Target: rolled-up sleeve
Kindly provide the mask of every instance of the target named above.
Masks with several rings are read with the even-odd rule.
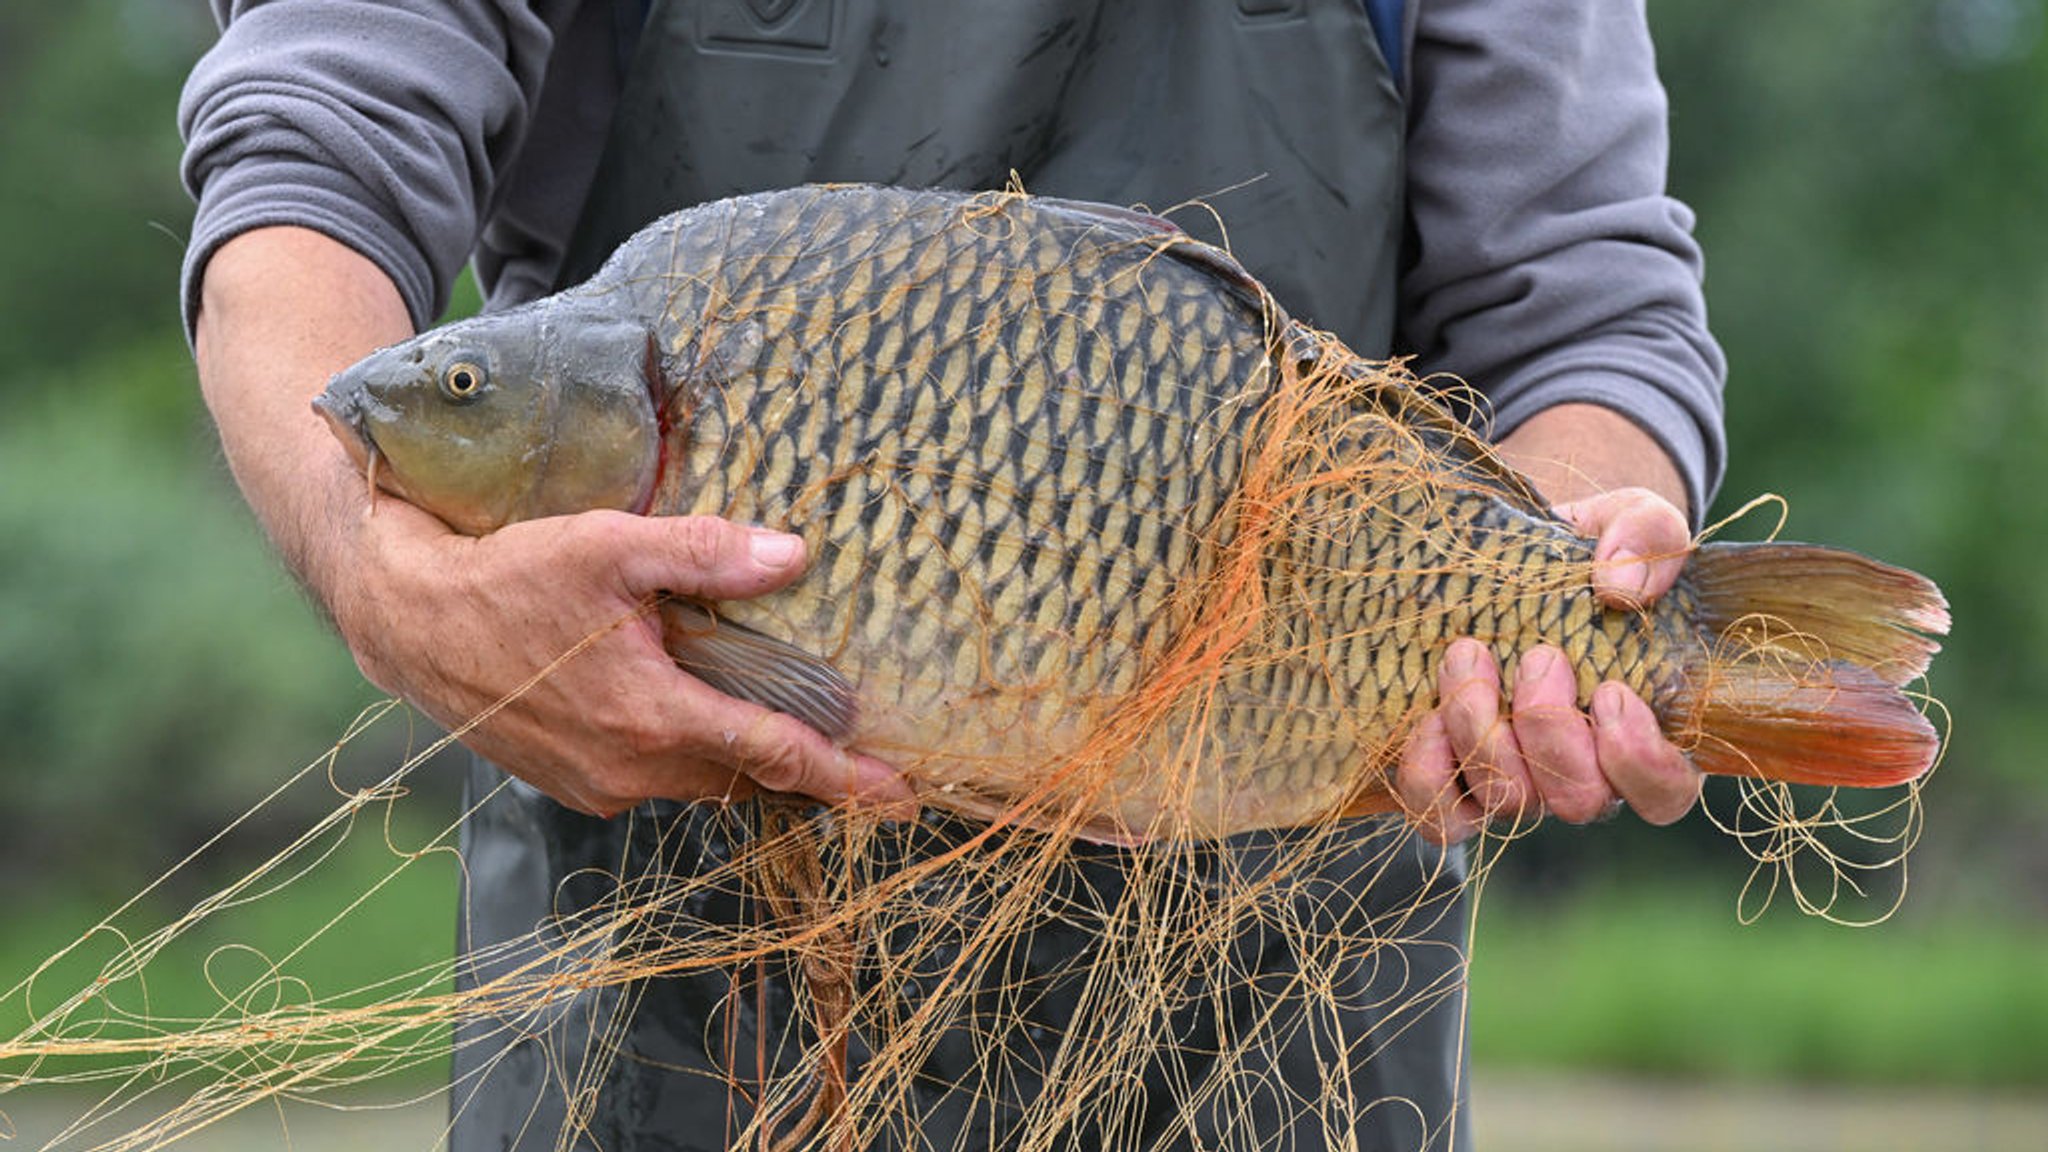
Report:
[[[1417,0],[1410,99],[1409,166],[1411,246],[1402,281],[1404,345],[1416,353],[1418,369],[1454,373],[1489,397],[1496,434],[1505,435],[1538,411],[1566,402],[1594,402],[1626,415],[1659,441],[1685,477],[1696,516],[1705,510],[1724,473],[1723,354],[1707,329],[1700,254],[1689,209],[1666,194],[1667,110],[1641,0]]]
[[[222,243],[252,228],[289,223],[321,231],[375,261],[397,285],[416,325],[425,325],[445,307],[454,279],[471,250],[497,180],[519,147],[538,92],[551,40],[548,23],[524,4],[414,0],[368,4],[350,0],[217,0],[222,37],[189,76],[178,113],[186,144],[182,175],[199,205],[182,274],[187,329],[193,321],[205,264]]]

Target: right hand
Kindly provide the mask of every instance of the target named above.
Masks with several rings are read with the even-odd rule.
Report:
[[[1523,652],[1509,707],[1504,709],[1500,670],[1486,644],[1463,637],[1448,647],[1438,673],[1439,707],[1422,717],[1408,737],[1394,779],[1395,791],[1423,838],[1443,845],[1463,841],[1494,819],[1522,825],[1546,813],[1570,823],[1587,823],[1611,812],[1622,800],[1649,824],[1669,824],[1683,817],[1698,801],[1701,775],[1665,736],[1651,707],[1625,684],[1614,680],[1598,686],[1586,711],[1577,706],[1578,682],[1565,651],[1545,644]],[[1690,546],[1688,523],[1678,506],[1647,488],[1624,488],[1560,505],[1554,511],[1595,543],[1594,595],[1609,608],[1637,611],[1667,592],[1678,576]]]
[[[804,567],[800,541],[715,519],[594,513],[522,523],[473,540],[393,496],[370,501],[363,475],[308,404],[332,374],[378,347],[409,337],[413,328],[395,286],[377,265],[321,233],[275,226],[242,233],[216,251],[206,265],[194,337],[200,380],[237,482],[285,560],[331,615],[367,677],[452,728],[466,728],[464,742],[569,807],[608,816],[648,798],[717,799],[762,789],[800,792],[825,801],[887,806],[890,815],[906,813],[913,802],[909,785],[884,763],[836,747],[799,721],[723,696],[677,668],[661,647],[658,620],[639,609],[659,591],[726,599],[758,595],[791,582]],[[522,692],[517,689],[595,632],[591,645]],[[776,540],[796,543],[787,556],[772,555]]]

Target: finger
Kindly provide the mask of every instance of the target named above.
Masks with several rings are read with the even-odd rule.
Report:
[[[1411,821],[1425,839],[1446,846],[1463,841],[1478,832],[1484,824],[1485,814],[1460,786],[1458,764],[1452,751],[1441,713],[1432,710],[1412,728],[1404,744],[1395,776],[1394,791]]]
[[[1622,798],[1644,821],[1658,825],[1671,824],[1689,812],[1699,798],[1702,776],[1679,749],[1664,738],[1652,709],[1635,693],[1619,682],[1610,681],[1597,688],[1593,700],[1593,733],[1602,771]]]
[[[610,556],[622,583],[635,598],[659,591],[710,599],[745,598],[765,594],[791,582],[804,572],[806,553],[802,537],[709,516],[647,517],[611,514],[585,517],[584,530],[593,537],[588,546]]]
[[[702,690],[717,700],[713,723],[692,726],[693,753],[741,774],[763,789],[801,794],[829,803],[876,809],[891,818],[907,818],[916,813],[916,793],[898,771],[878,759],[841,748],[795,718]]]
[[[1569,661],[1561,650],[1545,645],[1529,650],[1519,661],[1512,699],[1512,728],[1531,781],[1545,808],[1568,823],[1584,823],[1598,818],[1616,796],[1602,772],[1590,723],[1577,704],[1577,682]]]
[[[1468,638],[1455,641],[1447,651],[1439,675],[1440,711],[1455,759],[1459,762],[1467,791],[1489,818],[1519,820],[1535,814],[1536,798],[1510,724],[1500,714],[1500,678],[1493,656],[1480,642]]]
[[[1593,585],[1597,597],[1612,607],[1639,608],[1663,595],[1675,581],[1692,547],[1688,520],[1677,507],[1647,488],[1622,488],[1558,506],[1555,511],[1583,535],[1595,538]]]
[[[704,736],[705,718],[747,706],[726,699],[680,672],[672,663],[630,642],[595,653],[607,673],[615,668],[627,674],[621,677],[577,678],[573,686],[550,682],[502,714],[484,734],[495,748],[477,747],[498,763],[572,807],[609,817],[651,798],[689,801],[742,799],[757,789],[752,781],[736,771],[726,749]],[[546,704],[544,710],[528,713],[526,703]],[[557,688],[568,688],[567,701],[558,698]]]

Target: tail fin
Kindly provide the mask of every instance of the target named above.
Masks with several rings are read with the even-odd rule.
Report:
[[[1684,682],[1671,703],[1681,742],[1690,744],[1694,762],[1705,772],[1814,784],[1880,787],[1914,780],[1931,766],[1940,748],[1940,735],[1901,686],[1923,675],[1950,624],[1948,606],[1938,588],[1924,577],[1848,552],[1801,544],[1709,544],[1699,549],[1689,572],[1699,595],[1701,628],[1711,640],[1688,665]]]

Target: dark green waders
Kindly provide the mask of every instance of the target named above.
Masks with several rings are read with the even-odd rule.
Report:
[[[1000,189],[1016,174],[1029,192],[1162,209],[1202,199],[1226,221],[1229,246],[1296,316],[1336,332],[1368,356],[1389,351],[1402,220],[1403,104],[1359,0],[660,0],[649,14],[563,283],[581,280],[621,240],[654,216],[707,199],[822,180]],[[1463,1098],[1463,859],[1402,840],[1389,867],[1390,832],[1362,822],[1311,883],[1288,886],[1306,916],[1353,935],[1398,935],[1408,942],[1339,959],[1311,1001],[1288,992],[1298,965],[1287,935],[1250,925],[1221,962],[1236,977],[1222,996],[1195,989],[1165,1025],[1174,1042],[1144,1071],[1135,1110],[1124,1083],[1115,1134],[1084,1106],[1063,1144],[1074,1147],[1319,1149],[1343,1128],[1366,1150],[1454,1149],[1470,1143],[1456,1112]],[[552,1149],[574,1127],[576,1146],[616,1151],[720,1148],[752,1112],[745,1092],[763,1035],[772,1068],[791,1069],[791,987],[782,975],[757,982],[748,971],[699,973],[586,994],[570,1005],[465,1024],[455,1058],[453,1150]],[[620,877],[697,871],[729,855],[743,819],[659,803],[609,822],[575,815],[517,782],[490,795],[465,825],[464,949],[530,941],[471,963],[466,983],[514,968],[563,939],[559,921],[616,893]],[[1085,848],[1059,881],[1065,914],[992,963],[985,1017],[941,1038],[907,1089],[908,1108],[878,1139],[892,1148],[1002,1149],[1080,1002],[1095,938],[1073,908],[1111,909],[1125,894],[1116,850]],[[1254,1019],[1266,1038],[1258,1077],[1215,1092],[1215,1052]],[[705,892],[649,933],[760,917],[741,894]],[[1255,874],[1285,836],[1250,835],[1211,850],[1190,865]],[[947,842],[961,830],[932,821],[908,852]],[[1173,214],[1194,234],[1221,241],[1206,211]],[[470,791],[488,794],[504,777],[479,763]],[[866,1049],[851,1041],[855,1077]]]

